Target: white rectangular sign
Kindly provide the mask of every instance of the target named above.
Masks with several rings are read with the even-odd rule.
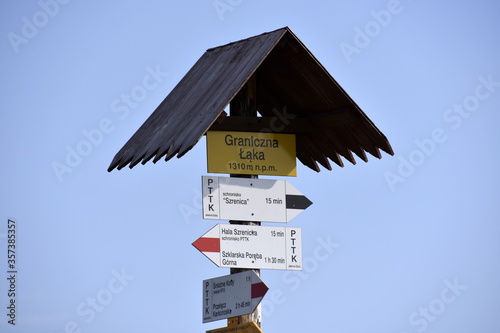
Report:
[[[259,179],[228,177],[224,177],[202,176],[203,212],[203,218],[208,219],[251,221],[284,222],[288,222],[313,203],[287,181],[283,180]]]
[[[276,227],[227,224],[218,224],[192,244],[219,267],[231,267],[259,269],[302,270],[302,253],[301,228]]]

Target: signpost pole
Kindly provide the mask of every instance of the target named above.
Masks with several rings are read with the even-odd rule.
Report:
[[[249,79],[245,85],[232,100],[230,104],[230,116],[257,117],[256,102],[256,77],[254,73]],[[228,325],[241,324],[249,322],[254,322],[261,328],[261,305],[259,304],[253,313],[246,315],[230,318],[228,320]],[[231,224],[252,225],[260,225],[261,223],[257,221],[247,222],[249,221],[235,221],[233,220],[228,222]],[[230,177],[251,178],[258,178],[258,175],[249,175],[231,174]],[[236,268],[230,268],[230,274],[235,274],[246,270],[248,269]],[[254,272],[260,277],[260,270],[255,268]]]

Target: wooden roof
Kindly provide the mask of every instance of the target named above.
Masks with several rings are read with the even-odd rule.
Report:
[[[367,163],[366,152],[381,159],[380,149],[391,155],[393,151],[387,139],[287,26],[277,30],[207,50],[151,115],[115,156],[107,170],[120,169],[128,165],[132,168],[139,163],[143,164],[152,159],[154,163],[163,158],[167,161],[176,155],[180,158],[195,145],[208,130],[264,131],[296,134],[297,158],[305,165],[316,171],[320,171],[319,164],[331,171],[330,160],[343,167],[342,157],[352,163],[356,163],[353,153]],[[256,109],[262,117],[244,117],[226,116],[225,108],[252,76],[256,82]]]

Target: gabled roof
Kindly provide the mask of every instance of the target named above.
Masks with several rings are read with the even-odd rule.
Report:
[[[140,163],[144,164],[152,158],[155,163],[164,157],[166,162],[174,156],[181,157],[195,145],[208,130],[259,131],[267,131],[271,128],[279,128],[280,133],[296,133],[297,158],[305,165],[316,171],[320,171],[318,163],[331,171],[330,160],[343,167],[342,157],[354,164],[353,152],[362,160],[367,161],[366,152],[381,159],[380,149],[393,156],[393,151],[387,139],[294,34],[286,27],[274,31],[207,50],[151,115],[115,156],[107,171],[127,166],[131,168]],[[256,100],[257,110],[262,117],[255,118],[227,116],[224,109],[254,74],[256,81]]]

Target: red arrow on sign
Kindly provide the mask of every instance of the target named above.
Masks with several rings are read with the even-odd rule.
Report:
[[[263,297],[265,295],[269,288],[262,282],[258,282],[251,285],[251,297],[252,299],[255,298]]]
[[[220,251],[220,238],[208,238],[202,237],[193,242],[192,245],[202,252],[215,252],[219,253]]]

